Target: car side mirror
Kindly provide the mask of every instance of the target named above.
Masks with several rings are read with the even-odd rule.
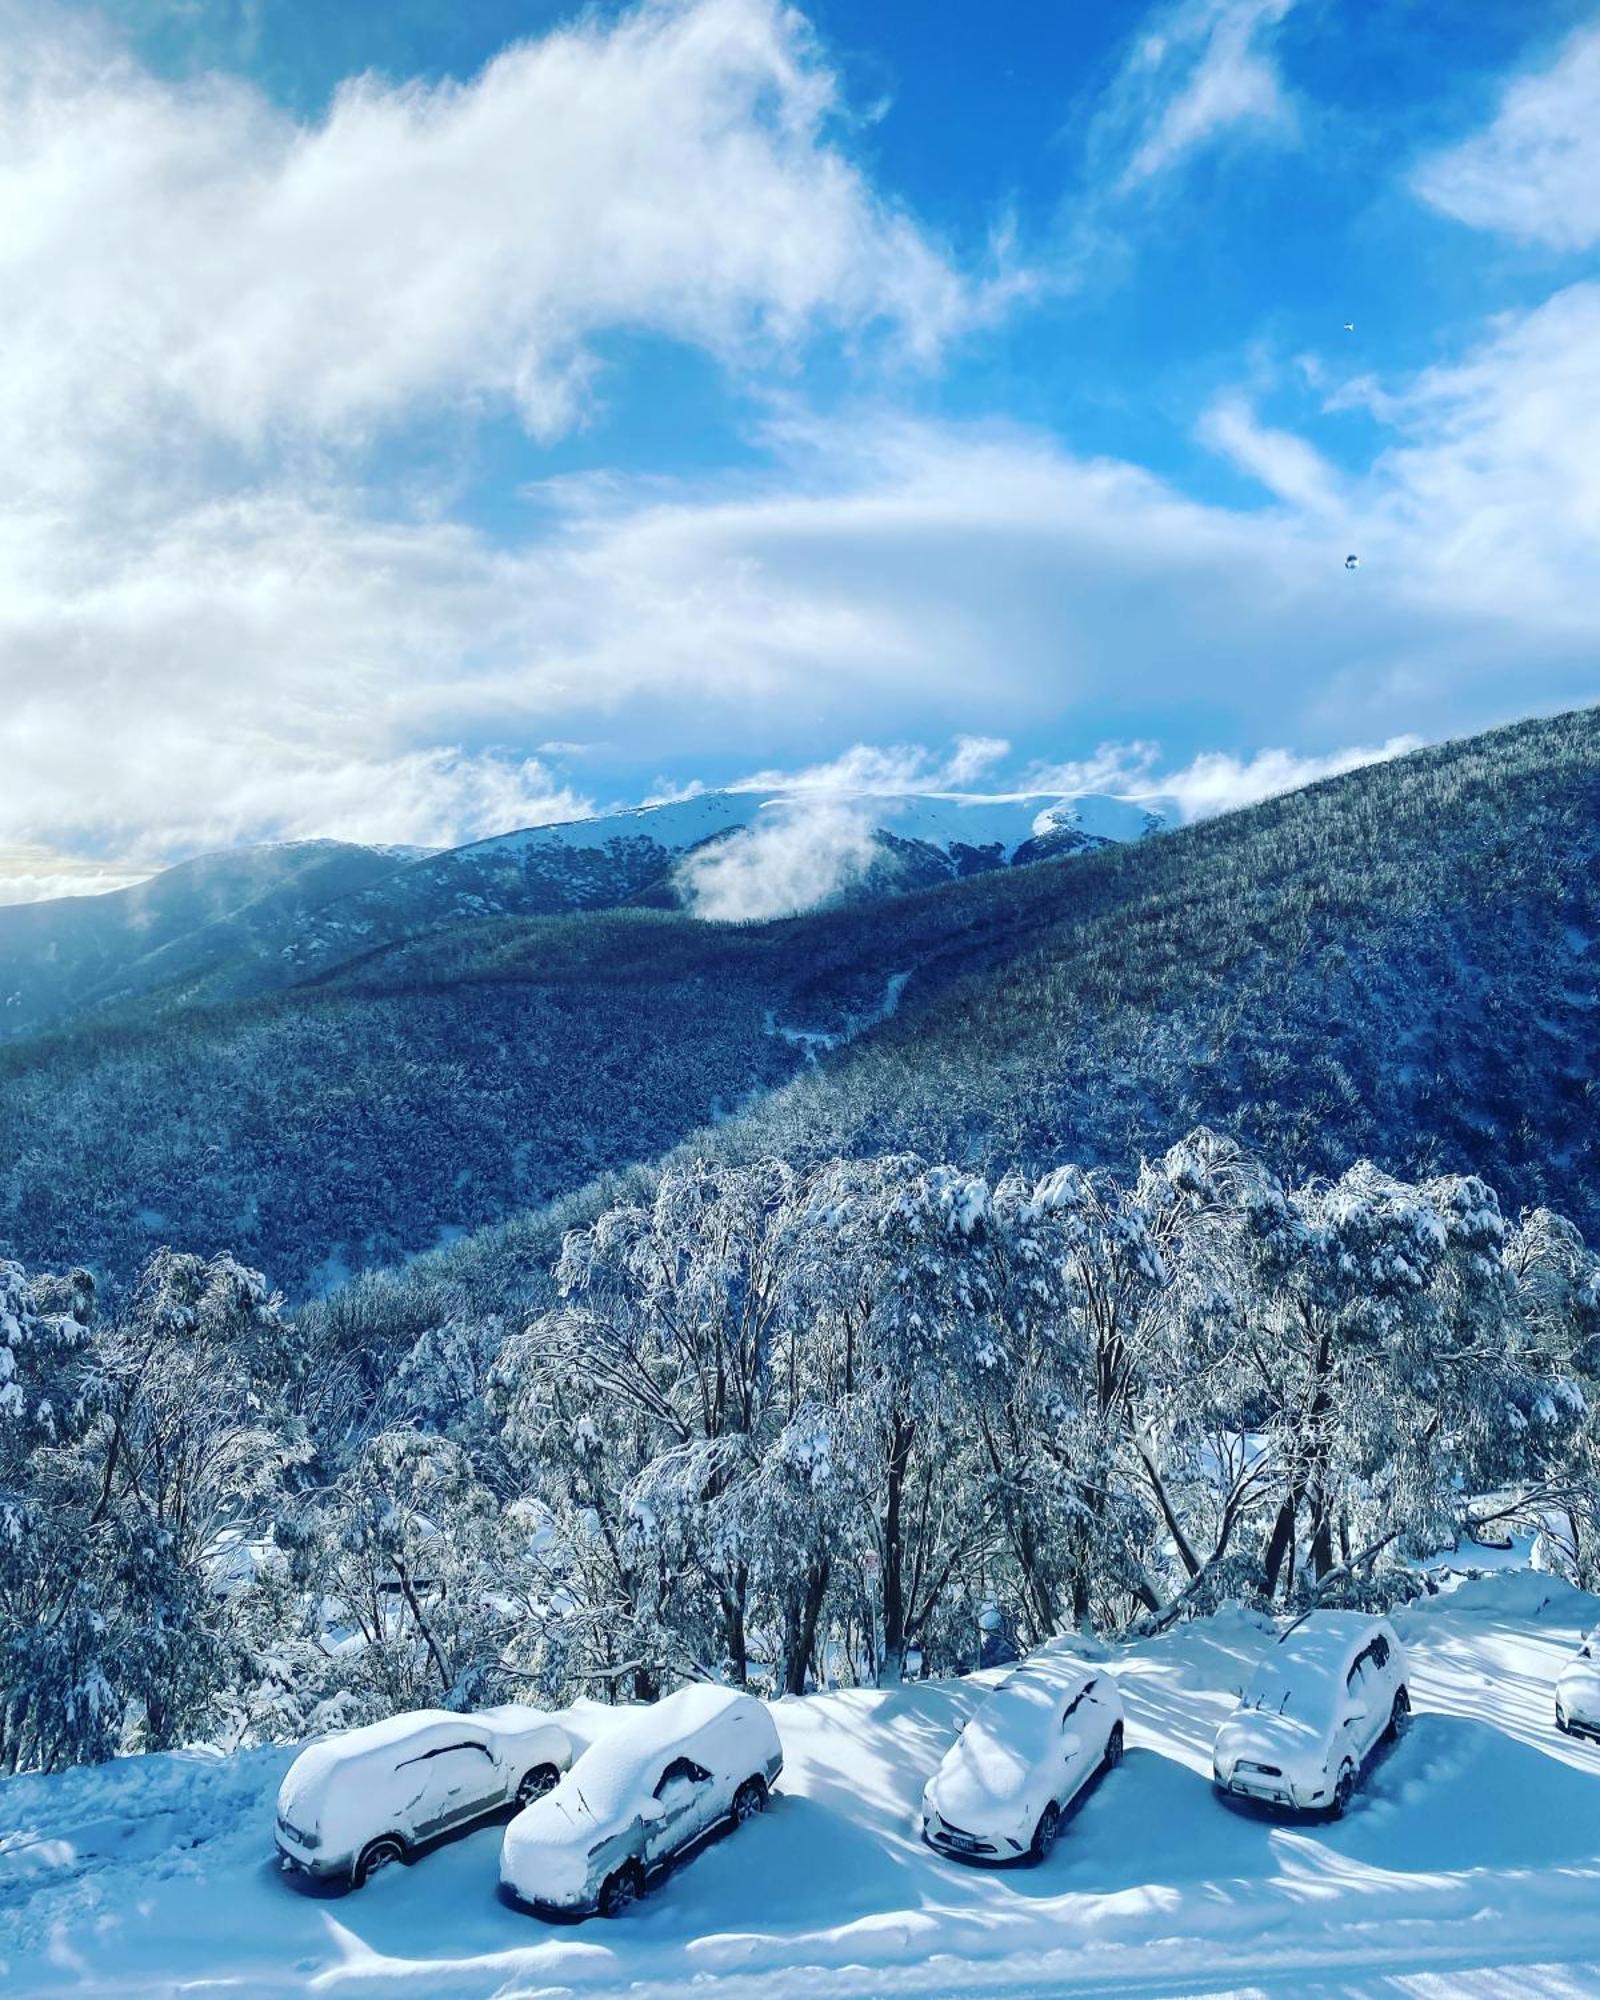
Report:
[[[1366,1720],[1370,1712],[1366,1705],[1359,1703],[1349,1704],[1344,1713],[1344,1720],[1347,1724],[1359,1722]]]
[[[1061,1739],[1063,1754],[1067,1756],[1072,1756],[1081,1752],[1083,1748],[1082,1738],[1074,1732],[1064,1732]]]
[[[646,1823],[654,1823],[664,1817],[665,1809],[660,1800],[653,1798],[649,1798],[642,1802],[640,1808],[640,1818]]]

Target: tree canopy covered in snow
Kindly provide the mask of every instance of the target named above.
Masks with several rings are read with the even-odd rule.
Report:
[[[420,1704],[469,1705],[512,1693],[645,1695],[700,1677],[789,1691],[973,1663],[985,1612],[1028,1647],[1063,1629],[1155,1630],[1234,1597],[1269,1605],[1388,1601],[1415,1586],[1407,1558],[1532,1525],[1545,1560],[1588,1586],[1600,1580],[1600,1435],[1593,1415],[1600,1354],[1600,1263],[1571,1224],[1543,1209],[1510,1219],[1483,1180],[1454,1174],[1406,1184],[1361,1161],[1337,1178],[1286,1184],[1241,1146],[1200,1128],[1126,1178],[1072,1164],[994,1177],[902,1152],[813,1162],[681,1160],[567,1235],[525,1316],[402,1288],[289,1319],[263,1279],[230,1259],[160,1252],[126,1296],[102,1306],[86,1277],[0,1272],[0,1764],[44,1768],[191,1740],[279,1739]]]

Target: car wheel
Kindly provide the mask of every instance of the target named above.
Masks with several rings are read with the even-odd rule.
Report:
[[[1043,1862],[1047,1858],[1055,1843],[1060,1828],[1060,1811],[1056,1803],[1052,1801],[1046,1807],[1035,1828],[1029,1852],[1031,1860],[1036,1863]]]
[[[516,1805],[524,1807],[553,1790],[557,1783],[560,1775],[555,1766],[548,1764],[543,1764],[527,1772],[520,1781],[515,1794]]]
[[[1408,1690],[1402,1686],[1395,1695],[1387,1734],[1392,1741],[1398,1741],[1408,1730],[1411,1719],[1411,1707]]]
[[[384,1836],[369,1843],[361,1852],[352,1871],[352,1886],[360,1888],[375,1874],[390,1865],[405,1860],[404,1845],[397,1836]]]
[[[609,1918],[616,1917],[639,1898],[644,1888],[642,1874],[637,1865],[632,1862],[607,1877],[601,1888],[598,1905],[600,1915]]]
[[[767,1801],[767,1790],[764,1780],[758,1776],[753,1776],[744,1783],[735,1794],[732,1804],[732,1817],[734,1824],[739,1825],[762,1812]]]
[[[1106,1770],[1114,1770],[1121,1762],[1124,1751],[1124,1726],[1119,1722],[1113,1726],[1107,1741],[1104,1762]]]
[[[1332,1818],[1341,1819],[1347,1811],[1354,1793],[1356,1781],[1356,1771],[1353,1764],[1346,1762],[1341,1768],[1335,1785],[1331,1811]]]

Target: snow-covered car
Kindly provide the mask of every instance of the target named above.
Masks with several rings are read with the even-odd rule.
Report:
[[[409,1712],[312,1743],[291,1765],[277,1796],[276,1844],[283,1868],[322,1881],[359,1886],[375,1871],[512,1804],[526,1804],[552,1789],[573,1759],[573,1744],[561,1725],[539,1710],[513,1704],[465,1715],[435,1709]]]
[[[1600,1642],[1600,1630],[1586,1638],[1579,1651],[1563,1670],[1557,1681],[1555,1700],[1555,1717],[1558,1728],[1564,1733],[1600,1741],[1600,1658],[1596,1657]]]
[[[766,1705],[748,1693],[699,1684],[678,1691],[618,1722],[578,1758],[555,1789],[518,1814],[506,1830],[501,1848],[502,1897],[537,1914],[616,1915],[670,1867],[726,1826],[740,1824],[762,1811],[783,1763],[777,1731]]]
[[[1357,1612],[1316,1611],[1291,1624],[1265,1656],[1234,1712],[1221,1725],[1214,1750],[1213,1779],[1219,1792],[1276,1808],[1344,1814],[1368,1756],[1381,1740],[1403,1734],[1411,1719],[1406,1655],[1389,1623]]]
[[[1115,1681],[1105,1670],[1063,1653],[1037,1655],[1015,1671],[978,1707],[923,1792],[922,1837],[937,1851],[964,1860],[983,1863],[1043,1859],[1054,1845],[1064,1810],[1096,1775],[1121,1761],[1124,1738],[1123,1710]]]

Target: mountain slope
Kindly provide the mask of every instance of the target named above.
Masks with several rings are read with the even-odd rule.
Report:
[[[0,1036],[20,1036],[74,1013],[133,1000],[157,991],[192,992],[220,984],[234,989],[279,981],[282,949],[316,909],[393,874],[416,850],[366,847],[331,841],[311,841],[238,850],[182,863],[130,888],[106,894],[0,907]]]
[[[1203,1119],[1252,1139],[1286,1170],[1333,1170],[1363,1151],[1395,1171],[1480,1170],[1514,1203],[1549,1201],[1600,1233],[1600,711],[1586,711],[1398,759],[1173,835],[780,922],[729,928],[655,911],[469,921],[377,949],[281,997],[34,1039],[0,1052],[0,1252],[125,1272],[153,1242],[232,1246],[293,1290],[429,1247],[687,1141],[733,1155],[910,1146],[987,1165],[1073,1157],[1122,1163]]]
[[[682,908],[677,866],[759,832],[768,844],[802,847],[814,839],[819,814],[847,832],[845,847],[829,855],[832,873],[807,870],[804,902],[869,899],[1019,862],[1083,851],[1157,831],[1178,817],[1170,801],[1059,795],[792,794],[709,792],[686,800],[523,830],[435,853],[306,842],[205,857],[118,893],[0,909],[0,1038],[13,1038],[90,1013],[119,1015],[148,998],[170,1007],[281,990],[396,943],[492,917],[549,915],[638,904]]]

